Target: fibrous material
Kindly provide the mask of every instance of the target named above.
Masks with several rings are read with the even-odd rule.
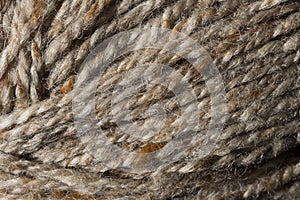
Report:
[[[288,199],[300,199],[300,108],[300,28],[300,2],[296,0],[125,0],[23,0],[11,1],[1,0],[0,5],[0,172],[0,198],[5,199]],[[78,84],[89,70],[89,57],[97,60],[98,46],[104,43],[106,53],[100,58],[117,55],[126,38],[134,43],[126,46],[132,50],[111,61],[98,78],[98,71],[91,71],[95,76],[93,102],[87,89]],[[201,62],[206,70],[217,69],[210,73],[217,76],[206,76],[184,57],[196,58],[196,51],[189,49],[188,38],[201,46]],[[221,126],[212,149],[207,147],[207,141],[212,141],[209,130],[221,122]],[[127,157],[117,156],[112,149],[103,148],[107,143],[125,152],[136,152]],[[152,30],[170,30],[173,34],[156,38]],[[159,162],[150,156],[163,151],[167,162]],[[92,124],[89,118],[81,119],[82,113],[90,113],[93,109],[96,122]],[[177,41],[174,47],[163,48],[171,43],[157,44],[151,41],[169,41]],[[188,40],[179,40],[175,33],[183,34]],[[222,80],[213,90],[208,83],[217,83]],[[131,162],[135,164],[132,169],[123,166]],[[216,115],[221,121],[210,124]],[[144,43],[153,45],[148,48],[140,48]],[[192,99],[184,92],[192,90]],[[193,140],[188,142],[185,134],[192,136]],[[177,138],[182,143],[170,144]],[[215,97],[226,101],[212,101]],[[155,79],[165,73],[167,75],[159,79]],[[180,88],[176,94],[172,88]],[[75,104],[76,97],[82,101]],[[188,144],[183,153],[181,148]],[[203,149],[210,150],[203,155]],[[130,34],[123,38],[125,32]]]

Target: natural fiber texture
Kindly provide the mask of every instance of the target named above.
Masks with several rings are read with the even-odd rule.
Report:
[[[182,199],[239,199],[243,198],[274,199],[300,199],[300,111],[300,63],[300,4],[299,0],[181,0],[177,1],[165,0],[25,0],[11,1],[2,0],[0,4],[1,15],[0,40],[0,114],[0,195],[2,199]],[[98,141],[91,140],[89,144],[83,143],[73,125],[72,100],[72,90],[82,62],[94,47],[105,39],[122,31],[145,26],[168,28],[188,35],[199,42],[211,56],[220,72],[225,85],[228,112],[226,123],[219,142],[220,148],[206,157],[200,159],[192,155],[160,168],[153,172],[142,174],[129,173],[107,167],[96,159],[87,149]],[[201,131],[208,129],[210,105],[210,97],[204,81],[200,76],[193,73],[189,63],[169,53],[152,49],[146,49],[133,52],[115,61],[108,69],[99,82],[98,90],[97,113],[99,120],[108,120],[111,113],[109,96],[116,83],[121,80],[127,71],[145,63],[157,63],[166,64],[177,70],[183,75],[194,74],[189,77],[201,109]],[[168,135],[174,132],[172,124],[180,113],[178,105],[171,104],[174,96],[164,92],[165,88],[157,86],[142,89],[143,93],[139,99],[132,99],[132,116],[142,127],[147,128],[150,116],[144,113],[152,102],[161,102],[165,104],[169,115],[167,123],[160,135],[145,141],[136,141],[117,130],[114,122],[108,122],[101,127],[113,141],[117,142],[119,146],[135,151],[148,152],[161,146],[152,147],[148,144],[168,142]]]

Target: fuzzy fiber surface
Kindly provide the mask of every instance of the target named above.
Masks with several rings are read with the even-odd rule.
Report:
[[[0,195],[0,199],[280,199],[295,200],[300,198],[300,40],[300,0],[96,0],[0,0]],[[183,155],[164,165],[157,164],[153,169],[146,171],[130,171],[118,167],[119,158],[108,151],[104,155],[116,163],[109,165],[102,159],[98,144],[101,139],[93,134],[78,134],[72,101],[75,95],[74,89],[85,60],[97,45],[121,32],[146,27],[158,27],[181,33],[196,41],[206,50],[221,75],[226,103],[226,120],[217,140],[217,148],[200,158],[196,153],[205,144],[202,135],[209,127],[212,103],[205,79],[195,71],[189,62],[171,53],[152,48],[135,50],[114,60],[99,78],[96,89],[95,113],[100,123],[90,128],[101,129],[106,138],[119,148],[140,155],[138,162],[142,165],[146,154],[162,150],[167,146],[180,128],[177,122],[183,110],[189,110],[188,104],[180,106],[174,93],[161,85],[155,84],[135,88],[136,95],[126,96],[126,104],[120,99],[116,110],[111,107],[112,93],[118,84],[132,71],[139,66],[151,63],[167,65],[185,78],[193,90],[197,100],[196,106],[200,113],[192,117],[199,117],[195,141]],[[163,105],[157,110],[164,110],[164,123],[156,135],[150,134],[159,117],[147,111],[157,105]],[[121,112],[129,108],[131,120]],[[117,44],[110,40],[112,52]],[[129,134],[138,130],[136,138]],[[122,123],[116,123],[115,119],[123,119]],[[187,126],[185,130],[196,128]]]

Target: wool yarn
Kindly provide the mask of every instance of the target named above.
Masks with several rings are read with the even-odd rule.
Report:
[[[300,117],[300,80],[299,76],[300,68],[300,2],[296,0],[120,0],[18,0],[14,1],[0,0],[0,7],[0,153],[0,199],[278,199],[300,199]],[[94,135],[84,135],[78,134],[72,101],[76,95],[74,89],[86,58],[102,42],[122,32],[149,27],[157,27],[184,34],[201,45],[212,59],[221,76],[224,87],[226,104],[216,105],[217,109],[226,106],[226,120],[218,138],[216,149],[202,158],[195,154],[203,144],[200,136],[188,153],[165,165],[155,165],[156,169],[140,173],[111,166],[100,160],[97,143],[101,140]],[[145,154],[163,149],[172,139],[178,128],[177,122],[183,108],[188,110],[190,104],[179,105],[177,96],[166,87],[156,84],[141,87],[130,83],[137,95],[129,96],[127,104],[114,111],[111,104],[117,84],[135,75],[131,71],[148,64],[167,65],[187,79],[196,96],[199,121],[197,135],[209,130],[213,102],[206,82],[210,79],[200,75],[187,60],[168,52],[152,47],[133,51],[114,60],[99,78],[95,92],[95,114],[100,123],[93,128],[102,130],[106,137],[116,146],[127,151]],[[130,134],[135,123],[148,132],[157,122],[157,116],[147,111],[152,105],[164,105],[153,110],[164,110],[166,117],[158,135],[145,136],[143,140]],[[131,120],[121,114],[128,104],[131,110]],[[120,125],[115,122],[114,115],[125,120]],[[117,45],[110,41],[112,52]],[[106,156],[115,159],[113,154],[106,152]],[[123,106],[121,98],[118,103]]]

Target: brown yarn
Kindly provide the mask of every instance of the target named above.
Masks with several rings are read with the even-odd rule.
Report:
[[[241,199],[300,199],[300,164],[299,159],[300,125],[299,121],[300,95],[299,85],[300,35],[300,2],[296,0],[239,0],[233,1],[211,0],[182,0],[178,1],[160,0],[124,0],[120,1],[102,0],[20,0],[16,1],[0,1],[0,50],[0,198],[7,199]],[[94,48],[104,40],[121,32],[139,27],[157,27],[171,29],[189,36],[203,46],[213,59],[223,79],[226,95],[227,120],[218,142],[219,148],[203,159],[191,153],[170,164],[158,168],[154,171],[142,174],[132,173],[110,167],[96,158],[97,152],[90,151],[97,143],[91,134],[89,143],[85,143],[75,128],[72,106],[73,88],[84,60]],[[181,113],[175,96],[164,87],[153,85],[138,89],[141,95],[130,99],[133,119],[146,130],[153,117],[147,110],[154,102],[162,103],[168,116],[164,126],[156,136],[143,140],[136,139],[118,129],[112,118],[110,97],[115,85],[123,79],[129,71],[143,64],[154,63],[167,65],[189,79],[196,96],[200,113],[199,132],[207,130],[210,119],[211,103],[210,96],[203,77],[196,73],[190,63],[173,54],[154,49],[144,49],[132,52],[114,61],[99,79],[97,90],[96,114],[107,137],[121,148],[143,154],[162,149],[177,131],[176,120]],[[196,151],[200,147],[195,144],[190,152]],[[140,162],[144,162],[141,154]]]

